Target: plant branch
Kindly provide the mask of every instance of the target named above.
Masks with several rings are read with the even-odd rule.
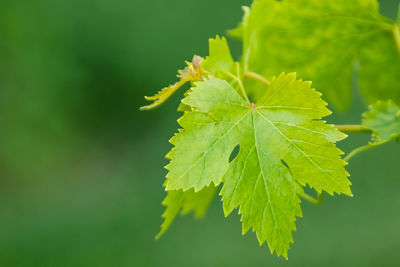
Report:
[[[241,74],[240,76],[240,67],[239,63],[236,63],[237,79],[237,81],[244,97],[247,103],[250,104],[250,100],[249,99],[246,92],[241,79],[240,78]]]
[[[315,198],[311,196],[306,193],[303,193],[303,195],[301,195],[302,198],[313,204],[317,205],[321,205],[323,203],[324,195],[323,191],[320,193],[318,193],[318,197],[316,198]]]
[[[250,104],[250,101],[248,97],[242,82],[240,78],[237,76],[228,71],[224,70],[220,70],[223,71],[221,72],[232,78],[233,80],[237,82],[239,86],[243,96],[248,104]],[[239,76],[240,74],[239,63],[238,65],[237,63],[237,70]]]
[[[345,161],[349,161],[351,159],[356,155],[362,152],[370,150],[374,148],[390,142],[394,139],[392,138],[385,141],[380,142],[370,143],[368,144],[357,148],[352,151],[343,158]]]
[[[395,42],[397,48],[400,53],[400,30],[398,25],[396,25],[398,24],[394,25],[392,29],[393,35]]]
[[[371,130],[366,128],[361,125],[354,125],[348,124],[350,125],[334,125],[335,128],[340,131],[346,133],[368,133],[372,132]]]
[[[270,81],[266,79],[262,76],[256,73],[252,72],[245,72],[244,75],[245,78],[248,78],[256,80],[262,83],[266,86],[268,87],[270,85]]]

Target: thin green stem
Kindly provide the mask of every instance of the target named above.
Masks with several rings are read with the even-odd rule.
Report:
[[[303,193],[301,196],[302,198],[311,203],[317,205],[321,205],[323,203],[324,195],[323,191],[320,193],[318,193],[318,197],[316,198],[315,198],[311,196],[306,193]]]
[[[233,79],[233,80],[237,82],[239,86],[243,96],[248,104],[250,104],[250,103],[249,99],[245,90],[242,82],[240,78],[237,76],[228,71],[222,70],[220,71]],[[238,72],[238,69],[237,70]]]
[[[270,85],[270,81],[268,80],[262,76],[256,73],[252,72],[245,72],[244,75],[245,78],[248,78],[256,80],[262,83],[266,86],[268,87]]]
[[[236,63],[237,80],[238,83],[244,97],[247,103],[250,105],[250,101],[248,97],[244,87],[241,78],[240,80],[241,75],[240,71],[240,67],[239,63]]]
[[[351,159],[356,155],[363,152],[367,151],[379,146],[387,143],[393,140],[391,139],[388,140],[383,142],[370,143],[366,145],[359,147],[355,149],[345,156],[343,159],[348,162]]]
[[[393,36],[395,41],[396,46],[399,52],[400,52],[400,30],[398,25],[396,24],[395,24],[392,29]]]
[[[338,130],[345,133],[367,133],[371,132],[371,130],[366,128],[361,125],[335,125],[334,127]]]

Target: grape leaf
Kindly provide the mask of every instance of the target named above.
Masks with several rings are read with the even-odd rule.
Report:
[[[392,140],[396,138],[400,137],[400,108],[390,100],[385,102],[380,101],[370,106],[369,111],[363,114],[363,121],[362,123],[364,127],[373,131],[373,142],[380,143]]]
[[[319,93],[310,88],[310,82],[296,81],[296,74],[281,74],[278,78],[274,78],[264,96],[255,104],[246,102],[234,87],[226,81],[215,77],[200,82],[196,82],[182,102],[191,108],[178,121],[183,128],[169,141],[175,146],[168,155],[170,162],[167,166],[168,172],[165,186],[168,191],[178,190],[199,192],[211,184],[218,185],[223,182],[222,196],[225,214],[229,214],[237,207],[242,215],[243,233],[253,227],[261,244],[267,241],[271,251],[286,257],[289,246],[292,241],[291,231],[295,229],[295,216],[301,216],[300,201],[299,197],[302,193],[302,186],[308,185],[319,192],[323,190],[331,194],[335,193],[351,195],[348,174],[344,168],[345,162],[339,156],[343,153],[334,145],[336,141],[343,139],[344,135],[320,119],[330,114],[325,102],[321,100]],[[241,146],[238,155],[229,163],[231,153],[237,145]]]
[[[242,35],[243,43],[243,58],[244,70],[258,73],[269,78],[281,72],[298,72],[301,78],[313,81],[314,86],[324,93],[328,101],[341,111],[345,109],[351,104],[351,94],[352,74],[356,61],[361,63],[359,78],[362,91],[367,101],[371,103],[379,99],[386,99],[390,98],[399,103],[400,99],[400,67],[399,38],[394,38],[398,32],[398,27],[390,20],[380,15],[377,0],[342,0],[336,1],[302,0],[292,1],[258,0],[253,3],[250,12],[246,12],[242,23],[234,33],[236,37]]]

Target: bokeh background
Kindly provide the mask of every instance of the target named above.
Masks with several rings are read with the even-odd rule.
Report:
[[[150,112],[139,112],[139,106],[146,104],[142,96],[152,94],[162,87],[175,81],[176,70],[184,66],[184,60],[190,60],[194,54],[208,55],[207,39],[235,26],[241,18],[241,5],[248,5],[251,1],[229,0],[152,0],[41,0],[31,1],[1,0],[0,8],[0,266],[373,266],[400,266],[400,260],[400,145],[391,144],[354,158],[348,168],[352,175],[354,197],[327,197],[322,207],[303,202],[304,218],[299,219],[288,261],[270,254],[266,245],[260,247],[253,232],[242,237],[239,216],[223,217],[220,200],[215,200],[205,219],[194,220],[189,216],[179,218],[161,240],[155,241],[154,236],[158,232],[163,208],[160,203],[165,195],[162,185],[166,171],[162,168],[167,162],[163,157],[170,148],[168,141],[177,128],[179,94],[158,109]],[[358,123],[365,104],[357,98],[349,112],[329,117],[329,122]],[[342,142],[339,146],[345,151],[368,141],[367,135],[355,135]],[[381,4],[382,13],[395,19],[399,1],[383,0]],[[240,43],[230,40],[234,53],[240,55]],[[356,83],[353,90],[358,94]]]

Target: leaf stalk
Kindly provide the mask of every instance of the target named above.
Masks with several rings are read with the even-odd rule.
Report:
[[[240,70],[240,66],[238,62],[236,65],[237,79],[237,81],[244,97],[247,103],[250,105],[250,101],[248,97],[243,84],[241,78],[240,80],[241,75]]]
[[[269,87],[270,83],[271,82],[262,76],[256,73],[252,72],[245,72],[244,75],[245,78],[248,78],[256,80],[262,83],[266,86]]]
[[[320,193],[318,193],[318,197],[316,198],[315,198],[311,196],[306,193],[303,193],[301,196],[302,198],[311,203],[317,205],[321,205],[323,203],[324,195],[323,191]]]
[[[392,29],[393,36],[395,41],[396,46],[399,52],[400,52],[400,30],[398,25],[396,24],[395,24]]]
[[[334,127],[338,130],[342,132],[351,134],[352,133],[368,133],[372,132],[371,130],[366,128],[361,125],[350,124],[348,125],[334,125]]]

